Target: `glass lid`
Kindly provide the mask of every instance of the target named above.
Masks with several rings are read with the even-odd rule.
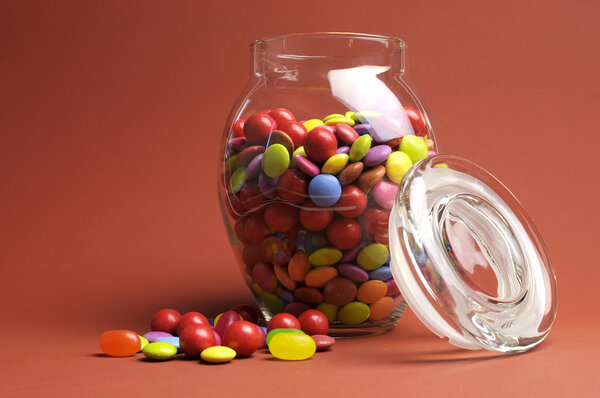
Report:
[[[549,254],[540,234],[522,205],[501,182],[473,162],[455,156],[439,155],[421,161],[406,174],[401,184],[391,216],[389,228],[392,274],[402,294],[415,313],[433,332],[457,346],[468,349],[484,348],[503,353],[523,352],[543,341],[555,320],[557,304],[556,281]]]

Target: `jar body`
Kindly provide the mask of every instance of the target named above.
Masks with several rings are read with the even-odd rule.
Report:
[[[402,79],[404,71],[404,43],[393,38],[353,34],[307,34],[285,36],[258,41],[251,46],[252,79],[231,111],[219,148],[218,191],[224,220],[236,259],[260,310],[267,321],[276,313],[287,312],[297,315],[310,308],[321,310],[330,320],[330,334],[338,336],[377,334],[390,329],[396,324],[406,305],[392,278],[389,263],[388,221],[400,180],[413,164],[437,151],[429,119],[419,101]]]

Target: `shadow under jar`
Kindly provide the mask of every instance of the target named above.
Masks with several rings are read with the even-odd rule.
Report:
[[[259,40],[251,45],[252,72],[250,81],[230,113],[219,150],[218,192],[228,235],[245,279],[266,321],[276,313],[287,312],[297,315],[308,308],[320,309],[330,319],[330,334],[339,337],[380,334],[394,327],[407,306],[392,277],[390,265],[388,222],[400,182],[412,165],[425,158],[434,156],[437,149],[430,122],[420,102],[403,80],[405,44],[397,38],[351,33],[316,33],[287,35]]]

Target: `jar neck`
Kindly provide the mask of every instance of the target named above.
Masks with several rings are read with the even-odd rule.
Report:
[[[259,79],[278,86],[286,86],[300,83],[304,86],[329,86],[331,80],[343,75],[348,78],[370,75],[391,76],[402,74],[404,70],[404,51],[405,45],[401,40],[387,37],[348,33],[313,33],[309,34],[298,34],[275,37],[256,41],[251,45],[252,75]]]

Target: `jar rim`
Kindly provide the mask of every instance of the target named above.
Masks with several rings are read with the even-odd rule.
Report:
[[[298,40],[334,39],[360,40],[362,42],[377,42],[384,45],[387,50],[382,51],[382,45],[371,52],[364,52],[360,55],[367,56],[392,55],[402,52],[406,46],[405,42],[399,38],[390,36],[350,32],[307,32],[305,33],[295,33],[266,37],[258,39],[252,42],[250,46],[256,52],[268,55],[274,55],[297,58],[317,58],[340,57],[354,57],[357,55],[349,54],[332,54],[320,55],[304,53],[295,53],[298,51],[286,52],[283,54],[264,48],[260,48],[260,46],[279,41],[282,42]]]

